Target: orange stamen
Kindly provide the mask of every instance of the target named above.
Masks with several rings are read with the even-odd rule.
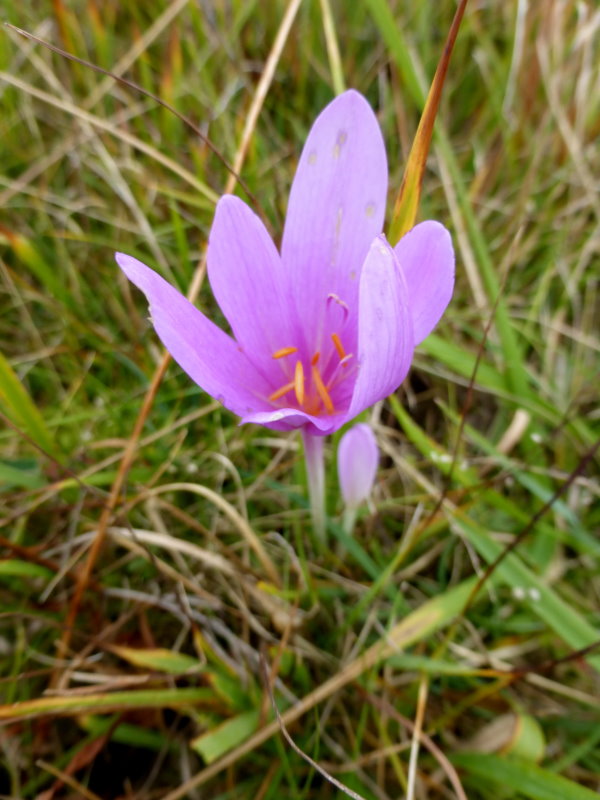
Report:
[[[311,365],[315,366],[318,362],[320,357],[320,352],[318,351],[312,356],[311,361]]]
[[[270,395],[269,394],[268,400],[272,402],[278,400],[290,391],[295,388],[295,382],[291,382],[281,387]]]
[[[338,354],[341,359],[345,358],[346,354],[340,339],[337,333],[332,333],[331,338]]]
[[[275,359],[279,359],[291,354],[296,353],[298,349],[297,347],[284,347],[274,352],[271,356]]]
[[[335,411],[334,406],[330,396],[324,384],[319,371],[316,366],[312,365],[312,378],[318,395],[328,413],[332,414]]]
[[[294,383],[294,388],[297,400],[299,405],[302,406],[304,401],[305,392],[304,391],[304,373],[303,366],[301,361],[297,361],[295,366]]]

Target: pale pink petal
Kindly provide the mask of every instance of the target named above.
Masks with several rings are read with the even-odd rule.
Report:
[[[307,433],[318,436],[322,436],[333,433],[347,421],[346,414],[336,414],[321,416],[315,416],[295,408],[282,408],[263,412],[250,413],[243,416],[240,424],[250,423],[262,425],[273,430],[282,431],[289,431],[304,428]]]
[[[419,344],[435,327],[449,303],[453,292],[455,272],[455,258],[450,234],[443,225],[435,221],[425,221],[416,226],[400,240],[394,249],[407,283],[410,308],[413,320],[415,344]]]
[[[351,419],[372,404],[394,392],[404,379],[409,369],[414,349],[414,338],[406,284],[393,251],[383,235],[376,237],[369,251],[362,270],[360,285],[358,337],[358,372],[347,418]]]
[[[155,272],[136,259],[118,252],[115,259],[130,280],[147,296],[152,324],[163,344],[179,365],[200,387],[234,413],[240,416],[268,408],[269,404],[263,398],[271,390],[235,341],[216,326],[172,286]]]
[[[243,201],[233,195],[225,195],[218,203],[209,238],[207,257],[208,275],[215,298],[229,323],[236,339],[243,347],[248,357],[263,368],[272,362],[272,353],[285,347],[297,346],[296,318],[288,275],[284,272],[280,257],[262,222]]]
[[[347,507],[354,509],[367,499],[372,489],[375,479],[379,456],[376,440],[373,432],[369,425],[360,423],[351,428],[344,434],[339,443],[337,457],[338,477],[342,496]]]
[[[312,127],[302,153],[290,195],[282,243],[282,259],[285,267],[289,270],[299,316],[303,321],[307,337],[320,335],[328,296],[333,293],[350,307],[351,313],[355,313],[361,267],[373,238],[382,231],[387,191],[387,163],[384,143],[376,117],[366,100],[357,91],[349,90],[333,100],[319,115]]]

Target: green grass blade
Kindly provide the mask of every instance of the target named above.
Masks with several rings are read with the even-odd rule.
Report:
[[[0,706],[0,720],[13,721],[51,715],[75,715],[95,711],[120,711],[143,708],[168,708],[175,709],[213,701],[215,696],[210,688],[163,689],[116,692],[83,696],[72,696],[44,697],[18,703]]]
[[[165,648],[156,648],[140,649],[123,646],[114,645],[110,648],[114,653],[131,664],[141,668],[175,675],[199,671],[203,669],[203,665],[195,658],[179,652],[173,652]]]
[[[577,651],[600,641],[600,631],[584,619],[578,611],[566,602],[548,585],[529,568],[524,563],[517,553],[512,552],[499,563],[492,578],[495,583],[504,583],[515,589],[522,590],[538,598],[530,603],[530,610],[537,616],[566,643]],[[503,547],[491,537],[489,532],[464,515],[456,514],[453,519],[454,524],[459,528],[487,563],[493,563],[503,551]],[[587,655],[585,660],[600,672],[600,655]]]
[[[244,712],[229,719],[193,740],[190,744],[195,751],[201,754],[207,763],[211,763],[244,741],[256,730],[260,717],[260,711],[257,709]]]
[[[598,800],[597,793],[568,779],[529,762],[511,758],[503,758],[494,754],[476,753],[464,753],[451,756],[453,763],[471,775],[483,780],[486,787],[491,783],[503,788],[510,788],[519,796],[524,796],[533,800]]]
[[[0,351],[0,406],[16,426],[26,432],[36,444],[46,452],[57,458],[58,451],[54,441],[49,432],[42,416],[31,398],[25,389],[5,356]]]

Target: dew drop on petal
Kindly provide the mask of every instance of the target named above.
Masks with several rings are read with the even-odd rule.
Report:
[[[365,210],[365,215],[369,218],[373,217],[374,213],[375,213],[376,207],[375,203],[371,202],[370,202],[366,205]]]
[[[308,163],[309,165],[313,165],[316,163],[317,159],[317,152],[313,150],[309,153],[308,158]]]

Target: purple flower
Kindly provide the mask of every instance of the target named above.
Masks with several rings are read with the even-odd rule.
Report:
[[[441,224],[430,220],[417,225],[393,249],[382,234],[387,190],[387,164],[383,139],[374,113],[360,93],[350,90],[333,100],[318,116],[306,141],[291,190],[280,254],[259,218],[236,196],[224,196],[218,203],[208,245],[208,275],[214,295],[230,325],[233,337],[221,330],[156,273],[129,255],[117,254],[115,258],[130,280],[146,294],[154,327],[169,353],[196,383],[244,421],[256,423],[278,430],[303,429],[304,434],[323,435],[333,432],[369,406],[393,392],[407,375],[415,347],[436,325],[451,297],[454,279],[454,256],[449,234]]]
[[[368,498],[374,483],[378,464],[379,456],[376,440],[372,430],[367,424],[359,423],[345,432],[340,441],[338,448],[337,460],[339,484],[346,508],[356,509]]]

